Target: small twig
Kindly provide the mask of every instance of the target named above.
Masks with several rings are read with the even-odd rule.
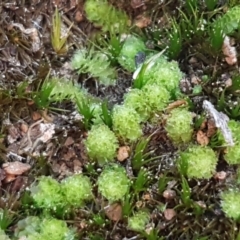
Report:
[[[33,143],[32,144],[31,135],[30,137],[31,133],[31,130],[37,125],[41,123],[44,119],[42,117],[41,119],[31,125],[28,130],[27,135],[28,143],[28,147],[32,147]]]

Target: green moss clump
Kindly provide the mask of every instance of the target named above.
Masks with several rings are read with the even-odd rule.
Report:
[[[146,47],[144,43],[141,39],[134,36],[128,36],[125,41],[122,48],[120,53],[118,59],[119,64],[125,69],[130,72],[133,72],[136,68],[135,61],[135,57],[138,52],[142,52],[146,51]]]
[[[226,153],[224,154],[224,158],[227,162],[229,164],[239,164],[240,162],[240,142],[236,142],[234,146],[228,147],[226,149]]]
[[[124,105],[133,108],[138,113],[140,117],[143,122],[147,121],[151,116],[157,112],[161,111],[165,108],[169,101],[170,97],[170,95],[168,91],[163,87],[161,87],[156,84],[151,84],[153,85],[148,85],[144,86],[141,90],[137,89],[133,89],[124,96]]]
[[[28,239],[30,235],[31,237],[36,236],[36,237],[39,235],[41,220],[39,217],[35,216],[29,216],[19,221],[18,222],[16,227],[14,231],[14,235],[16,238],[20,238],[24,236],[28,237]]]
[[[143,91],[139,89],[131,89],[129,92],[124,95],[124,106],[126,106],[130,108],[133,108],[139,115],[141,119],[141,121],[146,121],[149,117],[149,106],[146,105],[146,99],[145,99]]]
[[[66,222],[64,221],[52,218],[45,218],[41,223],[40,227],[40,231],[41,239],[58,240],[71,240],[75,239],[75,235],[74,231],[69,229],[67,226]]]
[[[161,57],[156,60],[152,66],[146,69],[143,76],[144,80],[147,84],[152,84],[154,83],[162,87],[165,87],[170,93],[174,93],[178,87],[179,85],[180,80],[182,79],[183,75],[179,68],[178,63],[174,61],[169,62],[166,58],[162,57]]]
[[[166,107],[169,101],[170,97],[169,91],[167,91],[165,87],[160,86],[156,84],[148,84],[142,88],[143,93],[146,104],[149,108],[150,110],[150,114],[152,114],[156,112],[161,111]]]
[[[104,85],[108,86],[109,85],[113,85],[116,83],[117,73],[115,68],[111,67],[111,63],[107,55],[99,51],[93,50],[92,48],[89,52],[87,49],[83,49],[76,51],[76,52],[73,56],[71,63],[74,70],[77,70],[79,74],[83,73],[87,73],[92,77],[99,79],[99,82]]]
[[[150,216],[147,212],[141,211],[139,211],[132,216],[128,218],[128,228],[134,231],[141,232],[143,232],[145,229],[146,225],[149,221],[150,220]]]
[[[126,172],[124,168],[116,164],[112,164],[112,165],[107,166],[103,171],[99,177],[97,182],[99,191],[105,198],[111,202],[122,200],[128,191],[130,186],[130,181],[127,176]]]
[[[226,191],[221,194],[221,200],[222,198],[221,205],[222,209],[226,216],[235,220],[239,220],[240,218],[240,194],[239,190],[233,190],[231,191]]]
[[[137,112],[132,108],[124,105],[118,105],[114,107],[113,112],[112,118],[113,120],[113,130],[120,136],[124,139],[128,140],[133,141],[137,140],[142,134],[142,131],[140,123],[141,122],[141,118]]]
[[[233,139],[234,143],[234,146],[227,146],[226,149],[224,156],[224,158],[227,162],[229,164],[239,164],[240,162],[240,124],[239,122],[234,120],[230,120],[228,123],[228,126],[232,134]],[[223,145],[227,144],[221,132],[219,132],[219,141],[223,143]]]
[[[212,177],[216,170],[216,166],[218,161],[218,159],[215,153],[212,149],[208,147],[204,147],[196,145],[197,146],[194,145],[189,147],[186,151],[180,153],[180,156],[177,163],[180,170],[180,171],[184,170],[184,174],[186,174],[188,178],[208,179]]]
[[[0,239],[3,240],[10,240],[10,238],[5,234],[4,229],[3,231],[0,227]]]
[[[89,178],[86,176],[81,175],[83,174],[78,174],[68,177],[62,181],[61,185],[62,187],[62,191],[64,195],[65,204],[69,206],[80,207],[85,203],[83,202],[92,198],[92,185]]]
[[[113,160],[116,155],[116,151],[118,147],[118,141],[114,133],[105,125],[96,125],[98,126],[93,126],[91,130],[88,132],[88,136],[85,142],[85,146],[88,154],[90,158],[97,161],[101,165],[109,161],[113,161]]]
[[[176,108],[171,111],[170,115],[167,119],[165,128],[169,137],[172,139],[173,143],[177,145],[190,142],[192,138],[193,129],[192,122],[192,114],[188,110],[181,108]]]
[[[102,31],[106,32],[107,31],[113,32],[117,33],[126,32],[128,28],[128,24],[129,20],[125,12],[122,11],[117,9],[110,4],[107,0],[88,0],[85,2],[84,9],[87,17],[89,21],[93,22],[96,26],[102,27]]]
[[[51,177],[42,176],[41,178],[40,176],[38,183],[35,185],[31,187],[30,192],[31,190],[31,195],[33,199],[35,204],[37,208],[51,209],[53,210],[59,207],[62,207],[64,203],[64,198],[62,193],[60,184],[55,180]]]
[[[215,20],[215,21],[213,24],[213,31],[216,29],[221,29],[223,33],[223,34],[227,35],[232,33],[235,29],[236,30],[240,28],[240,6],[236,6],[232,8],[231,8],[222,16]]]

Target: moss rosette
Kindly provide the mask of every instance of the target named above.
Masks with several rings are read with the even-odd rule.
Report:
[[[116,105],[113,110],[112,121],[113,119],[113,128],[114,132],[125,140],[134,141],[138,139],[142,134],[142,129],[140,124],[141,120],[141,118],[139,114],[133,108],[123,105]]]
[[[116,156],[116,151],[118,147],[118,141],[114,133],[105,125],[96,125],[98,126],[93,126],[91,130],[88,132],[88,136],[84,143],[89,157],[94,160],[99,161],[97,162],[101,165],[109,161],[113,161],[115,156]]]
[[[135,213],[133,216],[129,217],[128,222],[128,228],[134,231],[139,232],[143,232],[145,229],[147,223],[148,225],[148,223],[150,219],[150,218],[149,214],[143,211],[138,211],[140,212]]]
[[[124,95],[124,105],[128,107],[133,108],[139,115],[141,119],[141,121],[145,122],[149,117],[149,114],[148,114],[150,110],[149,106],[146,103],[146,99],[144,98],[144,94],[142,90],[138,89],[131,89],[129,92]]]
[[[120,200],[122,200],[128,191],[130,185],[130,181],[127,176],[126,171],[124,168],[116,164],[112,164],[112,165],[106,167],[103,171],[99,177],[97,182],[99,191],[108,201],[112,202]]]
[[[125,69],[130,72],[133,72],[136,68],[135,61],[135,57],[137,53],[146,51],[146,47],[144,43],[141,39],[134,36],[128,36],[125,41],[122,48],[120,53],[118,59],[119,64]]]
[[[144,82],[146,82],[151,85],[156,84],[162,87],[165,87],[169,92],[174,93],[178,87],[181,79],[182,79],[183,75],[179,68],[178,63],[174,61],[168,62],[164,57],[160,57],[154,64],[154,65],[145,71],[144,76]]]
[[[192,146],[190,147],[185,151],[181,153],[180,152],[180,156],[178,160],[178,167],[180,167],[183,163],[186,167],[186,174],[188,178],[207,179],[211,178],[214,173],[215,173],[218,160],[218,159],[215,153],[211,148],[204,146],[205,147],[200,146],[196,145],[198,146]]]
[[[176,146],[177,145],[190,142],[192,138],[193,129],[192,124],[192,114],[188,110],[180,108],[175,108],[177,109],[172,110],[169,117],[167,119],[165,128],[169,137],[173,142]]]
[[[64,198],[62,193],[60,184],[54,179],[52,177],[48,176],[43,176],[39,178],[39,182],[30,189],[31,195],[35,203],[36,207],[40,208],[51,209],[55,209],[62,206],[64,202]]]
[[[64,198],[68,206],[80,207],[84,205],[84,201],[89,200],[92,198],[92,185],[89,178],[86,176],[81,175],[83,174],[77,174],[72,176],[68,177],[62,181],[62,190],[64,194]]]
[[[235,6],[227,11],[223,16],[218,18],[213,24],[213,31],[216,29],[221,29],[224,34],[230,34],[235,30],[239,29],[240,25],[240,8],[239,6]]]
[[[221,202],[221,206],[223,211],[226,215],[226,216],[235,220],[240,220],[240,194],[239,190],[233,190],[231,191],[227,191],[222,193],[221,196],[222,201]]]
[[[41,239],[58,240],[71,240],[75,239],[74,234],[74,232],[68,228],[66,222],[64,221],[52,218],[47,218],[42,220],[40,227],[40,231]]]
[[[168,90],[164,87],[160,86],[157,84],[149,84],[145,86],[142,89],[145,101],[146,101],[146,105],[148,105],[150,109],[151,113],[152,113],[164,110],[164,109],[167,105],[169,102],[170,98],[170,94]]]
[[[226,149],[226,154],[224,155],[224,159],[226,160],[228,164],[239,164],[240,162],[240,142],[236,142],[234,146],[228,147]]]

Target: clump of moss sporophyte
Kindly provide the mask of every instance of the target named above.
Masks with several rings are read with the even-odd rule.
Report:
[[[109,161],[113,161],[115,156],[116,156],[116,151],[118,147],[118,142],[117,138],[113,132],[105,125],[101,124],[103,125],[97,125],[92,127],[92,129],[88,132],[88,136],[84,143],[88,154],[91,159],[98,161],[99,164],[102,165]]]
[[[222,201],[221,202],[221,206],[223,211],[226,215],[226,216],[235,220],[238,221],[240,220],[240,193],[239,189],[235,189],[233,190],[229,190],[222,193],[221,196]]]
[[[226,144],[223,136],[222,133],[219,133],[219,140],[223,142],[223,145],[227,145],[225,150],[224,151],[224,158],[227,162],[229,164],[239,164],[240,162],[240,124],[239,122],[234,120],[230,120],[228,123],[228,126],[232,134],[234,145],[232,146],[228,146],[227,143]]]
[[[113,110],[112,118],[113,122],[113,129],[115,133],[125,140],[134,141],[138,139],[142,134],[142,129],[140,124],[141,120],[141,118],[137,112],[132,108],[125,105],[116,105]]]
[[[45,239],[54,240],[74,240],[75,238],[75,230],[68,228],[68,227],[65,221],[60,220],[49,217],[47,217],[41,218],[31,216],[21,220],[17,223],[17,227],[15,230],[15,237],[19,238],[20,239],[21,237],[28,240],[41,240]]]
[[[142,122],[147,120],[155,113],[163,110],[169,102],[170,96],[169,92],[163,87],[160,86],[156,84],[152,84],[151,86],[150,84],[145,86],[140,90],[141,89],[133,89],[128,92],[124,97],[124,105],[132,108],[135,109],[141,118]]]
[[[92,185],[89,178],[88,177],[83,175],[84,174],[76,174],[68,177],[61,182],[61,189],[64,195],[64,202],[67,206],[80,207],[84,205],[84,202],[91,199],[93,195],[92,194]]]
[[[107,166],[106,166],[99,177],[97,182],[99,191],[102,195],[104,197],[109,201],[112,202],[120,200],[123,200],[124,196],[128,193],[130,185],[130,181],[127,176],[126,171],[123,167],[116,164],[112,164]]]
[[[48,210],[52,209],[53,210],[63,206],[64,202],[64,197],[62,192],[60,183],[59,183],[51,177],[49,176],[43,176],[39,178],[38,183],[33,185],[30,189],[31,195],[37,208],[50,209]]]
[[[14,234],[15,237],[20,238],[24,236],[31,239],[31,236],[35,236],[39,234],[40,230],[41,219],[39,217],[35,216],[29,216],[19,221],[18,222],[14,231],[15,231]]]
[[[141,232],[145,231],[146,225],[149,223],[150,217],[149,213],[148,213],[144,211],[138,211],[132,216],[128,218],[128,228],[132,230],[137,232]]]
[[[181,144],[190,142],[192,138],[193,128],[192,117],[193,119],[191,112],[190,113],[187,109],[181,108],[176,108],[171,111],[169,116],[167,117],[165,129],[166,129],[168,135],[172,140],[175,145],[179,145]]]
[[[173,92],[178,88],[180,80],[182,79],[183,75],[179,68],[178,63],[174,61],[169,61],[163,56],[162,56],[158,58],[152,63],[151,64],[149,68],[148,66],[144,72],[143,78],[145,83],[148,84],[152,84],[154,83],[162,87],[165,87],[168,91],[172,93]]]
[[[74,240],[75,238],[75,234],[74,230],[68,228],[68,227],[65,221],[60,220],[52,218],[44,218],[40,225],[40,231],[41,239],[58,240]]]
[[[216,170],[216,166],[218,161],[218,159],[215,153],[211,148],[206,146],[193,145],[189,147],[184,151],[180,153],[180,157],[178,158],[177,163],[179,169],[181,173],[185,175],[189,178],[208,179],[212,177]]]
[[[136,57],[137,53],[146,51],[146,47],[144,43],[140,38],[130,35],[129,35],[124,42],[118,58],[118,61],[121,66],[128,71],[133,72],[136,68],[135,59],[135,55]]]
[[[85,2],[84,9],[87,17],[89,21],[93,22],[96,26],[98,26],[102,27],[102,31],[106,32],[107,31],[118,33],[122,33],[126,32],[128,28],[128,24],[129,20],[127,16],[123,11],[119,10],[114,7],[106,0],[88,0]]]

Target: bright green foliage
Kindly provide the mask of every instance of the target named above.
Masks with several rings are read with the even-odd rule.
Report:
[[[135,57],[138,52],[142,52],[146,51],[146,47],[144,43],[141,39],[134,36],[128,36],[125,41],[122,48],[120,53],[118,59],[119,64],[125,69],[130,72],[132,72],[136,69],[135,62]]]
[[[16,229],[15,227],[15,231],[14,235],[19,238],[25,236],[29,238],[30,239],[34,239],[33,236],[38,236],[40,229],[41,220],[39,217],[33,216],[29,216],[25,218],[19,221],[18,221]],[[31,235],[32,237],[32,238],[30,237]]]
[[[151,114],[156,112],[161,111],[166,107],[169,101],[170,97],[170,95],[166,88],[158,85],[159,84],[146,84],[142,89],[144,97],[146,104],[146,106],[148,106],[150,113]]]
[[[240,28],[240,6],[236,6],[234,7],[229,9],[226,14],[225,14],[221,17],[216,20],[213,25],[213,29],[217,28],[221,28],[224,33],[225,34],[227,35],[232,33],[235,29],[236,30]]]
[[[66,222],[64,221],[52,218],[46,218],[41,222],[40,229],[41,239],[56,240],[71,240],[75,239],[74,235],[74,231],[70,230],[67,226]]]
[[[111,202],[122,200],[127,192],[128,192],[130,184],[130,181],[127,176],[126,172],[124,168],[116,164],[112,164],[112,165],[107,166],[103,171],[99,177],[97,182],[98,184],[98,189],[101,194],[108,200]]]
[[[193,131],[192,120],[192,114],[188,110],[181,108],[177,108],[173,110],[172,110],[169,117],[167,119],[165,128],[169,137],[171,138],[174,144],[178,145],[183,143],[187,143],[191,141]]]
[[[141,118],[141,121],[146,121],[148,118],[149,117],[146,104],[144,96],[143,91],[139,89],[131,89],[129,92],[124,95],[124,105],[128,107],[133,108],[138,113]]]
[[[179,168],[180,172],[190,178],[199,178],[199,179],[203,178],[207,179],[211,178],[213,174],[215,171],[218,159],[212,149],[208,147],[204,147],[196,145],[197,146],[194,145],[189,147],[186,151],[180,153],[180,156],[177,163]]]
[[[129,139],[127,140],[133,141],[137,140],[142,134],[142,131],[140,123],[141,119],[139,115],[134,109],[124,105],[118,105],[114,107],[113,112],[112,118],[113,120],[113,130],[124,139]]]
[[[169,62],[164,57],[160,57],[155,61],[153,65],[145,70],[144,75],[144,81],[148,84],[152,84],[154,83],[162,87],[164,87],[170,92],[174,92],[178,86],[180,81],[181,80],[183,75],[178,66],[177,62],[173,61]]]
[[[6,209],[0,209],[0,229],[5,230],[9,227],[14,220],[10,210]]]
[[[0,227],[0,239],[3,240],[10,240],[10,239]]]
[[[224,37],[225,36],[229,34],[233,33],[233,31],[238,30],[240,27],[240,6],[236,6],[234,7],[229,9],[226,14],[225,14],[217,19],[216,20],[213,24],[212,29],[210,33],[211,42],[212,46],[216,49],[220,49],[222,45]]]
[[[144,231],[146,226],[150,219],[150,215],[146,212],[142,211],[138,211],[140,212],[137,212],[132,216],[128,218],[128,228],[134,231],[141,232],[143,232]]]
[[[55,12],[52,18],[52,25],[51,40],[52,46],[54,50],[57,54],[66,54],[68,49],[66,42],[68,37],[70,33],[70,30],[73,24],[71,25],[63,36],[61,27],[62,25],[61,16],[57,8],[56,8]]]
[[[234,146],[227,146],[226,150],[226,154],[224,154],[224,158],[228,163],[229,164],[239,164],[240,162],[240,124],[239,122],[234,120],[230,120],[228,123],[228,126],[232,134],[232,135],[234,142]],[[223,142],[223,144],[226,144],[223,136],[222,133],[219,133],[219,138],[218,136],[219,141]]]
[[[231,146],[227,147],[226,152],[225,156],[224,154],[224,159],[226,160],[228,164],[239,164],[240,162],[240,142],[236,142],[234,146]]]
[[[107,31],[119,33],[124,32],[126,32],[128,28],[128,22],[129,20],[126,14],[122,11],[117,9],[111,5],[109,4],[107,0],[87,0],[84,7],[88,20],[92,22],[96,25],[102,27],[102,31],[106,32]]]
[[[221,194],[221,200],[222,198],[221,205],[222,209],[226,216],[235,220],[239,220],[240,218],[240,194],[239,190],[229,190],[231,191],[226,191]]]
[[[97,78],[101,84],[107,85],[111,85],[115,84],[117,74],[115,68],[114,68],[110,66],[111,62],[110,62],[108,57],[105,53],[91,49],[89,52],[88,50],[83,48],[84,49],[77,50],[72,59],[72,65],[73,69],[77,70],[79,74],[83,73],[87,73],[92,77]]]
[[[38,217],[32,216],[30,216],[26,218],[21,220],[17,223],[17,227],[15,230],[15,237],[19,238],[23,237],[27,237],[27,240],[41,240],[45,239],[52,240],[74,240],[75,238],[75,234],[74,230],[69,229],[65,221],[59,220],[52,218],[44,218],[42,219]]]
[[[60,184],[55,180],[51,177],[42,176],[41,178],[40,176],[38,183],[32,187],[31,186],[30,192],[31,190],[31,195],[35,203],[36,207],[40,208],[49,209],[57,209],[55,208],[60,207],[64,204],[64,200]]]
[[[116,151],[118,147],[118,141],[114,133],[105,125],[96,125],[98,126],[93,126],[91,130],[88,132],[88,136],[86,141],[85,142],[85,146],[88,154],[90,158],[97,161],[101,165],[107,162],[108,161],[113,161],[113,160],[116,155]]]
[[[80,207],[85,203],[83,202],[92,198],[92,185],[89,178],[86,176],[81,175],[83,174],[77,174],[72,176],[71,176],[63,180],[61,184],[63,195],[64,193],[64,200],[65,204],[69,206]]]
[[[56,78],[46,78],[39,89],[35,92],[34,92],[32,97],[34,101],[38,108],[45,109],[49,107],[50,103],[55,102],[61,102],[64,100],[74,100],[76,93],[80,99],[84,96],[84,93],[75,86],[74,86],[72,82],[64,79]]]
[[[133,89],[125,95],[124,105],[131,107],[136,110],[136,111],[139,115],[141,117],[141,121],[145,121],[149,119],[153,114],[164,109],[169,101],[170,97],[169,93],[165,88],[160,86],[156,84],[152,84],[151,86],[150,84],[145,86],[140,90],[138,89]]]

